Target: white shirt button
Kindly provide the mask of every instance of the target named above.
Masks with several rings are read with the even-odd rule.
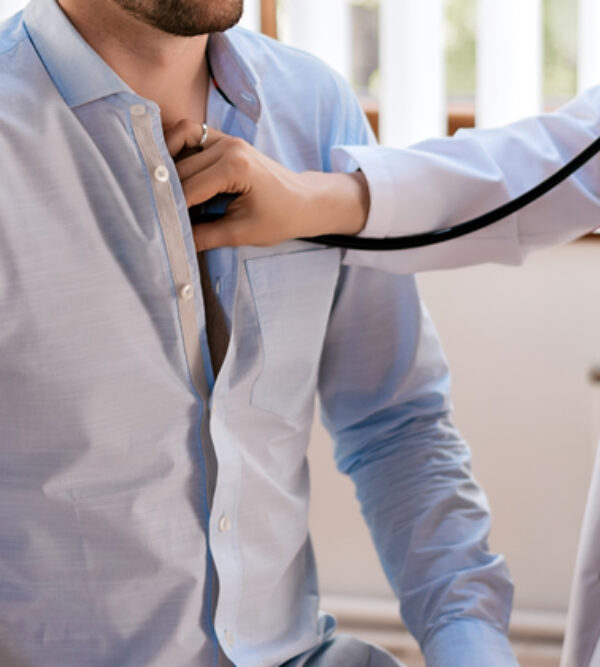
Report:
[[[227,644],[232,649],[235,643],[235,639],[234,636],[232,632],[228,630],[224,630],[224,637]]]
[[[169,173],[168,169],[165,165],[161,165],[155,168],[154,175],[155,179],[160,182],[167,182],[169,179]]]
[[[135,104],[130,107],[130,112],[132,116],[142,116],[146,114],[146,109],[144,105],[140,104]]]
[[[230,518],[226,515],[225,514],[220,517],[218,524],[218,527],[220,532],[228,532],[231,528],[231,522]]]
[[[192,299],[194,295],[194,290],[191,284],[186,284],[181,288],[180,293],[181,299],[185,301],[188,301]]]

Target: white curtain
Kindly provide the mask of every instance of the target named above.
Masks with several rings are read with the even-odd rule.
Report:
[[[478,127],[499,126],[538,113],[542,110],[542,0],[478,0],[477,78],[476,112]]]
[[[380,13],[380,136],[384,144],[398,147],[416,142],[426,138],[445,134],[446,98],[445,91],[444,0],[381,0]]]

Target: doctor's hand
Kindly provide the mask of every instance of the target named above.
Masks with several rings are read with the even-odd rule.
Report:
[[[199,149],[203,136],[202,126],[187,120],[181,122],[165,133],[165,139],[170,153],[175,159],[188,207],[204,202],[221,193],[236,193],[240,195],[228,206],[225,216],[218,221],[196,225],[193,230],[197,251],[226,246],[254,245],[259,246],[271,246],[290,239],[328,234],[357,234],[363,229],[368,215],[370,200],[366,180],[360,171],[350,174],[328,174],[309,171],[296,174],[262,154],[242,139],[232,137],[212,129],[208,130],[201,152],[189,153]]]

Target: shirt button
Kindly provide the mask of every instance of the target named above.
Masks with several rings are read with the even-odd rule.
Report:
[[[163,183],[169,181],[169,172],[166,166],[160,164],[154,171],[154,176],[156,180]]]
[[[232,649],[235,643],[235,639],[234,636],[232,632],[228,630],[224,630],[224,637],[227,644]]]
[[[146,109],[144,105],[140,104],[135,104],[130,107],[130,112],[132,116],[142,116],[146,114]]]
[[[194,290],[191,284],[186,284],[181,288],[180,293],[181,299],[185,301],[188,301],[192,299],[194,295]]]
[[[220,532],[228,532],[231,528],[231,522],[230,518],[226,515],[225,514],[220,517],[218,524],[218,528]]]

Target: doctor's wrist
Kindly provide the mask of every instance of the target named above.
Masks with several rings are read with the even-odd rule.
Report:
[[[368,217],[370,205],[370,196],[367,181],[361,171],[349,173],[335,173],[305,172],[301,175],[308,185],[308,191],[313,193],[310,209],[310,216],[304,236],[314,236],[326,234],[335,234],[354,235],[360,233],[364,228]]]

